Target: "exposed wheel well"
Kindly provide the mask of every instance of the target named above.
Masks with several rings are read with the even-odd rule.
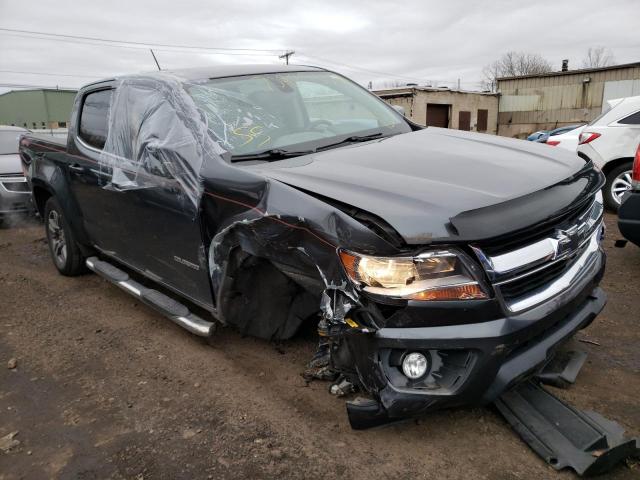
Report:
[[[280,265],[277,266],[268,259],[254,256],[237,249],[231,256],[226,278],[219,299],[219,309],[226,323],[233,325],[245,334],[269,340],[284,340],[294,336],[304,321],[310,318],[315,318],[320,309],[320,293],[300,278],[300,272],[289,272]],[[316,278],[306,278],[312,284]]]
[[[52,195],[50,191],[43,187],[39,186],[33,186],[33,198],[38,211],[41,217],[44,215],[44,208],[47,201]]]
[[[633,158],[631,157],[625,157],[613,160],[612,160],[608,162],[603,166],[602,171],[605,175],[608,175],[612,170],[616,168],[622,164],[629,162],[633,162]]]

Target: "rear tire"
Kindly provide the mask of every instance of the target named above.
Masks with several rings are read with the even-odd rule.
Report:
[[[624,188],[632,189],[630,181],[633,162],[629,161],[619,165],[610,171],[606,178],[606,183],[603,190],[604,202],[607,207],[614,212],[617,212],[620,206],[620,197],[625,192]],[[628,179],[626,178],[628,173]]]
[[[50,253],[54,264],[61,274],[67,276],[76,276],[86,272],[85,260],[79,248],[72,231],[64,215],[63,211],[55,197],[50,197],[45,204],[44,215],[44,221]]]

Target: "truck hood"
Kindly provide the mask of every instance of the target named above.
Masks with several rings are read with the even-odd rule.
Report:
[[[18,154],[0,154],[0,175],[15,174],[18,176],[23,176],[21,162],[20,158]]]
[[[424,130],[272,163],[253,166],[264,175],[300,189],[339,201],[377,215],[392,226],[408,244],[419,244],[437,240],[468,240],[496,236],[531,225],[561,211],[585,196],[589,179],[575,182],[564,182],[565,188],[558,187],[550,188],[584,170],[585,164],[575,153],[552,148],[546,145],[494,136],[429,127]],[[544,210],[527,212],[524,225],[522,218],[506,218],[503,213],[509,210],[509,202],[529,196],[538,196],[545,192]],[[531,203],[531,210],[540,209],[538,201]],[[486,215],[494,205],[496,215]],[[521,199],[518,208],[522,211]]]

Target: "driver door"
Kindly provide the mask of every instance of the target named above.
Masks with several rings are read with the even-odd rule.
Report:
[[[147,164],[141,165],[138,177],[145,176],[144,186],[133,185],[131,181],[119,179],[117,173],[113,176],[110,195],[112,212],[108,217],[114,223],[107,227],[118,234],[119,241],[115,241],[113,254],[127,264],[143,272],[151,278],[206,306],[212,306],[210,283],[202,240],[199,212],[199,204],[194,204],[184,190],[184,186],[165,169],[158,168],[154,168]]]

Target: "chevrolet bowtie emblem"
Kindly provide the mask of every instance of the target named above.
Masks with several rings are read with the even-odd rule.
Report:
[[[553,236],[556,241],[555,250],[555,259],[575,252],[586,238],[586,234],[588,231],[588,226],[586,222],[573,226],[567,229],[556,229]]]

